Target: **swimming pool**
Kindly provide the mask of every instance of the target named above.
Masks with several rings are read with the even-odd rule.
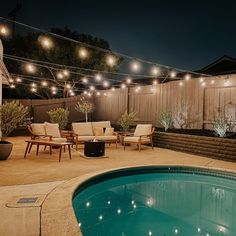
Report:
[[[90,179],[79,186],[75,192],[73,198],[73,206],[76,217],[81,230],[84,236],[169,236],[173,235],[190,236],[200,235],[209,236],[223,235],[236,236],[236,175],[228,173],[197,168],[183,167],[140,167],[138,168],[124,169],[103,174]]]

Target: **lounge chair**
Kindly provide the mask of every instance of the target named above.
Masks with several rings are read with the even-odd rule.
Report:
[[[141,145],[146,144],[151,144],[153,150],[153,134],[155,129],[154,127],[153,129],[151,124],[138,124],[136,127],[135,131],[133,135],[134,136],[125,136],[124,139],[124,151],[126,147],[126,144],[136,144],[140,152],[141,149]]]

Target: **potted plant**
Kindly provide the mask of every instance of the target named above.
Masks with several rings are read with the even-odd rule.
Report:
[[[137,113],[136,112],[132,112],[128,113],[126,110],[121,116],[118,122],[118,123],[122,128],[123,134],[127,133],[129,131],[130,125],[134,120],[136,116]],[[123,143],[124,135],[120,135],[122,136],[119,136],[121,144],[123,145]]]
[[[85,117],[87,123],[88,121],[88,114],[93,112],[94,111],[94,107],[93,103],[90,102],[82,99],[81,101],[78,101],[75,107],[75,111],[76,110],[84,114],[85,114]]]
[[[58,123],[59,125],[59,129],[62,130],[66,128],[68,121],[69,113],[68,109],[60,108],[57,108],[53,109],[47,112],[48,116],[49,114],[50,120],[53,123]]]
[[[7,136],[15,129],[19,126],[24,124],[25,121],[28,114],[28,108],[24,106],[18,101],[13,101],[11,102],[6,102],[2,105],[0,107],[0,123],[1,131],[0,152],[0,160],[6,160],[10,155],[12,150],[13,144],[7,141],[6,140]]]
[[[137,113],[136,112],[132,112],[128,113],[126,110],[121,116],[118,122],[118,124],[120,124],[122,128],[122,129],[124,132],[128,132],[129,130],[130,125],[134,120],[135,118]]]
[[[216,134],[220,137],[221,137],[221,138],[226,136],[227,131],[229,127],[229,125],[227,119],[223,117],[220,117],[216,119],[213,122],[213,128]]]

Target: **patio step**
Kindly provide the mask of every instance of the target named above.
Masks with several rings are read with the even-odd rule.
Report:
[[[230,139],[210,137],[191,135],[171,133],[155,132],[154,137],[154,145],[158,147],[164,148],[171,149],[184,152],[207,156],[219,159],[223,159],[236,160],[236,140]]]

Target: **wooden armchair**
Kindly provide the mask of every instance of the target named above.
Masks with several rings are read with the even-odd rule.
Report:
[[[146,144],[151,144],[152,150],[153,148],[153,135],[155,128],[153,128],[151,124],[138,124],[136,127],[134,134],[129,136],[125,136],[124,139],[124,151],[126,147],[126,144],[136,144],[140,152],[141,149],[141,145]]]

